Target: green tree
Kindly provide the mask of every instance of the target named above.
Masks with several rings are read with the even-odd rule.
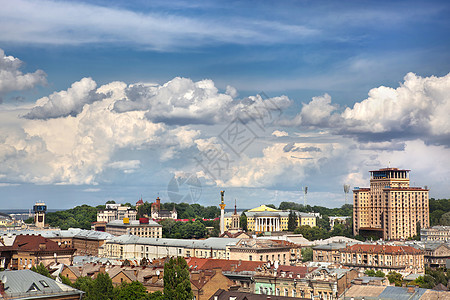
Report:
[[[271,208],[276,209],[276,206],[272,204],[267,204],[266,206]]]
[[[331,228],[330,229],[330,224],[329,217],[327,215],[323,215],[322,218],[318,218],[317,221],[317,226],[324,229],[325,230],[329,231]]]
[[[385,273],[380,270],[379,270],[375,272],[375,277],[385,278],[383,277],[385,277]]]
[[[117,300],[124,300],[135,299],[139,300],[148,299],[149,296],[143,284],[137,281],[132,281],[134,282],[128,283],[124,282],[120,285],[118,287],[114,288],[114,299]]]
[[[311,228],[309,225],[302,225],[295,229],[294,233],[297,234],[301,234],[307,239],[311,241],[319,239],[325,239],[329,237],[329,232],[322,228],[320,228],[316,226]]]
[[[94,281],[92,292],[93,299],[103,300],[112,299],[113,299],[114,295],[113,290],[114,289],[111,278],[109,277],[108,273],[99,273]]]
[[[305,247],[301,249],[302,260],[303,262],[312,261],[313,259],[313,249],[310,247]]]
[[[110,200],[105,203],[107,204],[115,204],[117,203],[113,200]]]
[[[374,270],[370,269],[371,270],[367,270],[363,273],[366,275],[371,277],[375,277],[376,275],[374,274],[376,274]]]
[[[243,212],[240,217],[240,225],[243,231],[247,231],[248,230],[247,223],[247,217],[245,213],[246,212]]]
[[[393,271],[392,271],[388,273],[387,277],[389,281],[391,284],[394,283],[396,287],[397,286],[402,286],[402,284],[403,278],[401,274]]]
[[[170,258],[169,262],[164,265],[164,299],[171,300],[182,300],[193,299],[193,293],[191,287],[189,270],[186,261],[183,257],[178,257],[176,258]]]
[[[436,281],[432,276],[428,275],[423,275],[425,276],[420,276],[412,282],[412,284],[417,285],[421,288],[431,289],[435,287],[436,285]]]
[[[94,281],[91,277],[87,276],[83,277],[80,277],[74,282],[73,287],[80,290],[85,292],[86,293],[84,297],[82,298],[85,300],[95,300],[94,296],[92,295],[94,287]]]
[[[155,291],[157,292],[150,293],[148,294],[147,299],[150,300],[164,300],[164,294],[159,291]]]
[[[446,226],[450,226],[450,211],[445,213],[441,216],[440,221],[440,225]]]
[[[292,209],[289,213],[288,220],[288,231],[294,231],[297,227],[297,215]]]
[[[49,271],[43,264],[44,263],[40,263],[40,264],[36,266],[32,266],[30,270],[45,276],[50,278],[54,279],[51,275]]]
[[[59,277],[60,277],[63,284],[70,286],[72,286],[72,283],[69,278],[60,274]]]

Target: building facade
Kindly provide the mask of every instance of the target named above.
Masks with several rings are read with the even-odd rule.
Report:
[[[247,227],[248,231],[261,232],[272,232],[288,230],[288,225],[289,215],[290,211],[286,210],[279,210],[268,207],[264,205],[260,205],[262,206],[246,211],[245,213],[247,217]],[[299,212],[295,212],[297,216],[297,226],[308,225],[312,227],[316,226],[316,216],[310,214]]]
[[[142,237],[158,238],[162,238],[162,226],[154,221],[147,218],[141,218],[138,220],[134,220],[130,221],[126,218],[122,220],[115,220],[110,222],[106,224],[106,232],[116,236],[125,235],[134,235]]]
[[[209,238],[205,240],[181,239],[153,238],[149,238],[127,235],[123,235],[110,240],[107,240],[99,250],[99,255],[103,257],[123,259],[143,259],[141,258],[154,259],[170,256],[175,257],[187,257],[210,258],[230,259],[229,248],[237,243],[238,239]]]
[[[369,269],[380,270],[386,273],[391,271],[402,272],[408,272],[416,274],[420,274],[424,272],[424,252],[410,246],[395,246],[381,245],[356,244],[339,250],[341,256],[340,263],[349,267],[358,268],[362,271],[369,270]]]
[[[424,228],[420,230],[421,241],[425,241],[425,242],[429,241],[444,242],[450,242],[450,226],[435,226],[428,228]]]
[[[429,228],[429,201],[427,188],[414,187],[410,187],[409,170],[402,170],[395,168],[386,168],[374,171],[371,171],[370,188],[355,188],[353,192],[353,202],[354,206],[353,217],[353,229],[354,235],[359,235],[374,236],[388,240],[406,239],[414,236],[418,234],[418,228]]]
[[[137,212],[136,210],[132,208],[127,206],[123,206],[120,204],[106,204],[106,208],[103,210],[99,210],[97,213],[97,222],[104,222],[108,223],[115,220],[122,220],[127,217],[130,221],[136,220],[136,216]]]
[[[249,239],[241,239],[236,245],[229,248],[230,254],[229,259],[235,260],[256,261],[270,261],[272,262],[277,261],[281,264],[285,265],[290,263],[291,249],[290,245],[269,240]]]
[[[161,201],[159,197],[157,197],[154,203],[151,204],[151,218],[156,220],[167,219],[177,219],[177,212],[174,205],[173,210],[165,210],[161,209]]]

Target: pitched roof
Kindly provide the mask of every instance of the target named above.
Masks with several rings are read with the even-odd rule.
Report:
[[[61,283],[57,282],[52,279],[37,273],[30,270],[17,270],[15,271],[4,271],[0,272],[0,278],[6,278],[5,291],[5,295],[15,299],[17,298],[24,299],[22,298],[32,299],[39,298],[45,295],[62,298],[69,295],[81,295],[83,292]]]
[[[419,254],[423,252],[419,250],[410,246],[400,246],[378,245],[360,244],[356,244],[347,247],[340,250],[342,252],[351,252],[372,253],[395,254]]]
[[[70,249],[74,251],[76,250],[72,248],[63,248],[59,246],[56,242],[50,240],[39,235],[18,235],[15,240],[12,246],[13,250],[30,251],[62,251]]]
[[[187,263],[191,271],[192,270],[211,270],[219,267],[223,271],[232,271],[236,272],[247,271],[255,271],[259,267],[266,263],[265,262],[253,261],[244,261],[234,260],[203,258],[188,258]]]

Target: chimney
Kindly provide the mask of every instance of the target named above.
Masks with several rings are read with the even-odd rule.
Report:
[[[408,286],[407,287],[407,292],[413,294],[415,293],[415,287],[414,285],[410,285]]]

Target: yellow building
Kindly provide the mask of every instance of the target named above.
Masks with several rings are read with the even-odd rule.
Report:
[[[429,190],[426,188],[414,187],[410,187],[409,170],[402,170],[395,168],[386,168],[374,171],[371,171],[370,188],[355,188],[353,192],[354,196],[353,228],[354,234],[377,236],[384,239],[405,239],[416,235],[419,228],[425,228],[429,227],[429,201],[428,196]]]
[[[265,205],[262,205],[258,207],[247,211],[245,214],[247,217],[247,225],[248,231],[263,232],[268,232],[288,230],[289,210],[280,210],[274,209]],[[308,225],[312,227],[316,226],[316,216],[310,214],[294,211],[297,216],[297,226]]]

